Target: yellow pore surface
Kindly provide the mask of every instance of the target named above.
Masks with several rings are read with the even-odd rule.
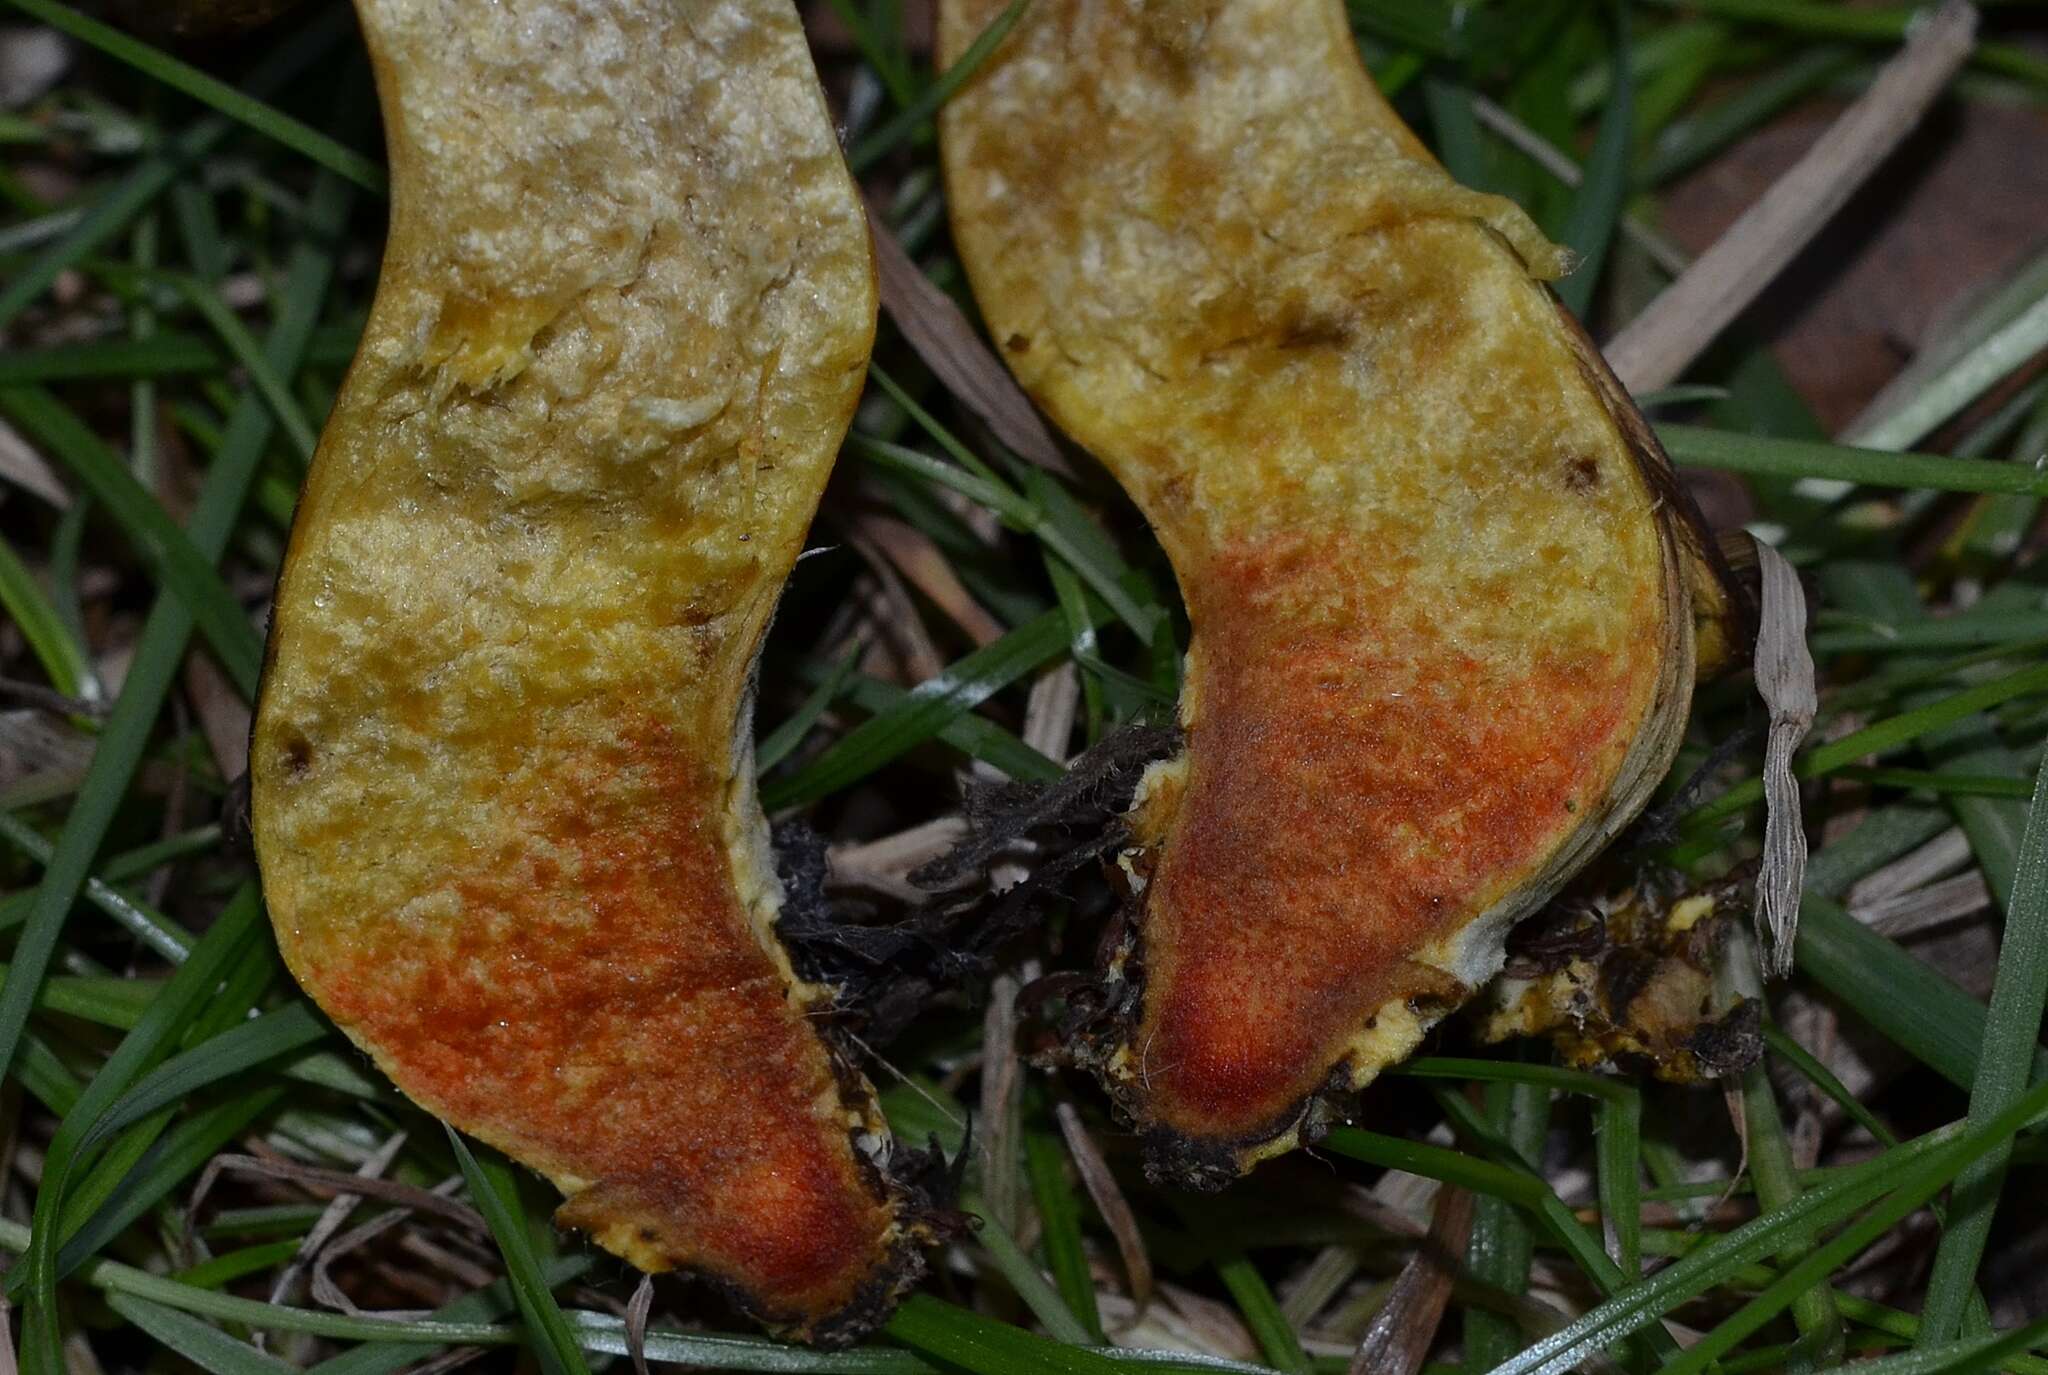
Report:
[[[1139,817],[1149,879],[1138,926],[1143,1012],[1113,1076],[1142,1124],[1188,1140],[1252,1144],[1277,1139],[1335,1074],[1356,1084],[1411,1049],[1424,1024],[1499,965],[1499,919],[1478,948],[1460,936],[1530,900],[1635,808],[1667,758],[1684,711],[1690,631],[1655,499],[1568,325],[1539,281],[1564,265],[1518,209],[1453,184],[1371,88],[1336,0],[1040,0],[945,112],[943,153],[956,237],[996,344],[1032,395],[1132,491],[1174,561],[1194,626],[1182,712],[1188,755],[1155,778]],[[944,0],[940,46],[950,63],[1002,8],[1001,0]]]
[[[730,1284],[768,1319],[808,1332],[871,1290],[901,1238],[896,1205],[849,1135],[878,1127],[856,1075],[848,1099],[805,1012],[823,993],[796,983],[770,929],[777,898],[746,754],[746,676],[860,390],[876,311],[867,235],[790,0],[358,0],[387,122],[395,207],[382,279],[367,332],[304,489],[276,611],[252,760],[258,851],[282,949],[303,984],[411,1097],[550,1175],[571,1197],[562,1216],[646,1269],[695,1266]]]

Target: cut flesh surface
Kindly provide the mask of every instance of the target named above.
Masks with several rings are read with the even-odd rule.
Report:
[[[1676,541],[1639,424],[1604,368],[1540,282],[1565,264],[1515,207],[1452,183],[1370,86],[1337,0],[1039,0],[944,113],[942,149],[956,240],[996,344],[1034,399],[1117,476],[1149,518],[1177,571],[1193,629],[1180,708],[1186,752],[1150,773],[1135,805],[1135,920],[1111,971],[1131,1009],[1095,1065],[1152,1141],[1154,1169],[1196,1184],[1218,1184],[1315,1128],[1327,1092],[1362,1086],[1498,968],[1507,923],[1542,900],[1636,811],[1671,759],[1690,697],[1693,634]],[[942,0],[941,57],[950,63],[1002,8],[1001,0]]]
[[[372,316],[306,483],[280,588],[253,747],[254,823],[266,894],[289,966],[322,1007],[420,1105],[547,1174],[569,1197],[559,1216],[644,1270],[698,1270],[777,1328],[823,1341],[852,1336],[915,1271],[914,1219],[888,1168],[889,1140],[867,1082],[836,1059],[816,1028],[831,991],[797,980],[773,930],[781,896],[752,779],[749,673],[861,388],[876,315],[869,240],[790,0],[358,0],[386,119],[394,198],[390,240]]]

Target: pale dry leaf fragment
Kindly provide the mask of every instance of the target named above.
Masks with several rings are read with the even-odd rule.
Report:
[[[1791,972],[1807,850],[1797,782],[1792,773],[1792,757],[1812,725],[1817,708],[1814,665],[1805,641],[1806,607],[1804,592],[1790,563],[1771,546],[1758,539],[1756,549],[1762,581],[1761,610],[1754,666],[1755,682],[1770,715],[1765,765],[1766,829],[1762,864],[1757,883],[1756,918],[1762,945],[1762,966],[1767,977],[1785,977]]]
[[[72,498],[60,478],[38,451],[5,421],[0,421],[0,477],[39,497],[60,511],[69,508]]]
[[[1880,901],[1848,907],[1849,915],[1895,940],[1916,932],[1989,911],[1993,904],[1993,895],[1982,873],[1974,869]]]
[[[914,903],[925,900],[930,893],[908,881],[910,873],[950,852],[966,838],[969,829],[963,816],[943,816],[871,841],[831,847],[828,851],[827,886],[836,889],[868,889]],[[966,882],[971,876],[963,876],[959,882]]]
[[[1615,372],[1633,394],[1640,395],[1671,384],[1811,240],[1914,127],[1968,57],[1974,43],[1978,11],[1964,0],[1949,0],[1917,26],[1904,48],[1888,63],[1870,88],[1725,234],[1607,345],[1606,354]]]
[[[1053,472],[1071,477],[1072,470],[1042,419],[1008,371],[991,352],[957,305],[921,272],[870,202],[867,213],[874,243],[880,303],[922,361],[954,397],[980,417],[994,435],[1018,455]]]
[[[1869,873],[1848,888],[1845,901],[1850,912],[1868,908],[1910,892],[1949,875],[1971,861],[1973,854],[1967,834],[1958,826],[1949,828],[1905,855]]]
[[[628,1348],[636,1375],[649,1375],[645,1346],[646,1332],[652,1306],[654,1291],[652,1275],[644,1275],[627,1305],[625,1318]]]
[[[54,29],[41,26],[25,27],[11,25],[0,29],[0,109],[14,110],[27,105],[49,91],[63,75],[72,60],[71,41]]]

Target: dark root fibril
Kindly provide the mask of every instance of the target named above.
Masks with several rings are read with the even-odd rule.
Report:
[[[1061,778],[1049,783],[1007,782],[970,786],[964,799],[968,834],[958,847],[914,872],[911,881],[926,889],[944,889],[971,875],[984,874],[997,859],[1022,846],[1033,845],[1035,854],[1065,853],[1099,839],[1104,831],[1118,827],[1148,766],[1177,752],[1182,742],[1177,728],[1134,724],[1113,732],[1073,761]]]
[[[803,821],[792,821],[776,828],[772,843],[785,895],[776,928],[800,977],[835,989],[835,1021],[857,1031],[868,1044],[886,1044],[935,995],[987,971],[986,955],[971,944],[959,943],[945,913],[926,907],[913,909],[899,919],[887,919],[871,904],[836,901],[827,889],[829,863],[825,839]]]
[[[825,840],[799,820],[776,828],[773,847],[785,895],[777,929],[800,976],[837,990],[837,1014],[871,1044],[885,1043],[938,995],[990,974],[1003,947],[1037,927],[1050,900],[1070,897],[1071,880],[1128,841],[1124,817],[1145,768],[1179,748],[1177,731],[1133,725],[1115,733],[1075,760],[1061,779],[1042,784],[1010,782],[971,786],[964,800],[968,834],[956,849],[912,873],[911,881],[934,894],[930,902],[891,919],[870,905],[836,901],[827,889],[829,865]],[[1000,892],[991,892],[986,879],[993,864],[1009,855],[1029,856],[1025,879]]]

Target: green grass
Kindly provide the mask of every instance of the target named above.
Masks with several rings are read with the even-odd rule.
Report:
[[[1772,992],[1767,1061],[1722,1094],[1558,1067],[1542,1045],[1478,1049],[1458,1024],[1368,1094],[1359,1124],[1213,1198],[1148,1185],[1130,1140],[1089,1085],[1031,1075],[1016,1110],[1014,1178],[969,1179],[964,1230],[928,1285],[861,1347],[823,1354],[754,1335],[699,1288],[663,1283],[645,1353],[655,1361],[792,1375],[1090,1375],[1157,1370],[1336,1372],[1412,1244],[1330,1193],[1402,1171],[1474,1192],[1474,1225],[1432,1368],[1551,1373],[1602,1358],[1632,1371],[1866,1368],[1875,1372],[2048,1371],[2042,1298],[1997,1261],[2037,1243],[2048,1094],[2048,813],[2037,774],[2048,735],[2048,581],[2024,552],[2047,497],[2048,387],[2012,383],[2048,344],[2048,262],[2036,258],[1965,301],[1882,416],[1830,437],[1741,325],[1658,404],[1659,433],[1680,465],[1739,474],[1822,598],[1810,642],[1822,673],[1821,721],[1799,758],[1814,843],[1795,986],[1823,997],[1887,1072],[1864,1082]],[[83,54],[59,86],[0,122],[0,416],[59,477],[69,509],[0,477],[0,678],[68,698],[0,700],[89,758],[0,788],[0,1102],[12,1115],[0,1231],[22,1368],[35,1375],[76,1367],[381,1375],[470,1346],[558,1375],[625,1367],[630,1270],[550,1227],[546,1185],[412,1109],[313,1009],[282,970],[231,815],[235,788],[200,727],[232,730],[261,673],[260,604],[280,559],[295,490],[364,318],[387,206],[367,65],[344,7],[320,2],[230,51],[161,48],[51,0],[5,0],[8,21],[57,27]],[[962,770],[1053,779],[1060,754],[1172,709],[1188,627],[1167,562],[1119,492],[1035,469],[997,447],[887,324],[827,509],[860,500],[922,534],[995,629],[982,644],[921,593],[910,604],[943,669],[915,682],[864,652],[888,628],[848,613],[862,564],[824,521],[793,578],[762,666],[758,762],[767,803],[855,840],[956,810]],[[1861,88],[1908,31],[1910,8],[1748,0],[1351,0],[1363,54],[1413,124],[1464,180],[1514,198],[1588,263],[1561,293],[1605,337],[1663,281],[1639,243],[1675,181],[1813,93]],[[944,231],[933,117],[1026,10],[1021,0],[951,73],[930,70],[899,0],[826,0],[850,41],[823,58],[852,164],[931,280],[973,312]],[[1844,903],[1855,881],[1955,827],[1996,900],[1997,959],[1978,986],[1855,920]],[[974,988],[935,1002],[871,1070],[900,1134],[961,1149],[983,1025]],[[1710,879],[1756,854],[1762,794],[1755,751],[1728,761],[1653,860]],[[1077,1105],[1124,1193],[1165,1294],[1133,1329],[1119,1246],[1054,1121],[1057,1103]],[[371,1198],[330,1212],[329,1195],[220,1164],[253,1153],[345,1177],[403,1132],[386,1179],[468,1198],[467,1224]],[[2048,98],[2039,11],[1992,3],[1967,90],[2039,108]],[[1077,728],[1053,751],[1023,729],[1032,685],[1064,665],[1080,678]],[[1678,773],[1747,719],[1746,683],[1702,690]],[[1576,162],[1569,186],[1493,133],[1482,97]],[[1093,915],[1064,913],[1033,957],[1080,968],[1097,941]],[[1928,1263],[1846,1272],[1905,1225]],[[1522,1300],[1533,1273],[1576,1315]],[[209,698],[188,668],[204,657],[230,701]],[[1830,1122],[1810,1160],[1802,1133],[1822,1105]]]

